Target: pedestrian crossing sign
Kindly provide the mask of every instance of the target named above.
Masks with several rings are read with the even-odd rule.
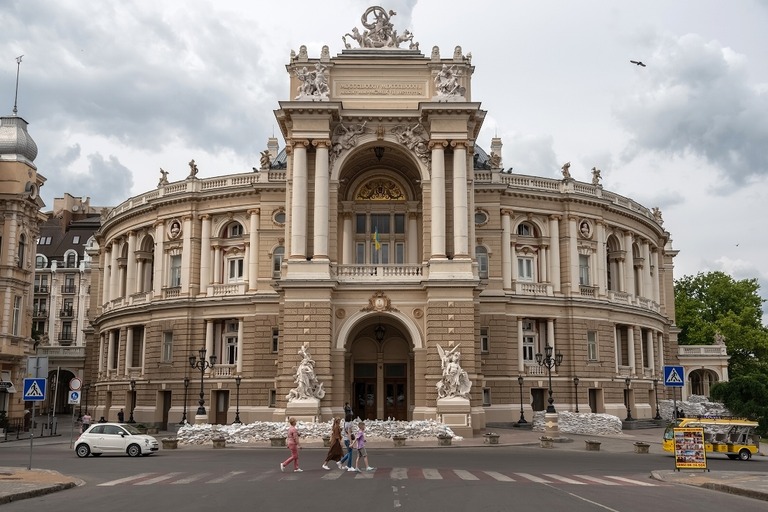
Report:
[[[47,380],[44,378],[25,378],[23,381],[23,401],[42,401],[45,399],[46,389],[46,384]]]
[[[675,365],[668,365],[664,367],[664,385],[668,387],[684,387],[684,370],[683,366]]]

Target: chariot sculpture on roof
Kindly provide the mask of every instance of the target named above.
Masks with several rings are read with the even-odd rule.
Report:
[[[347,36],[358,43],[361,48],[399,48],[400,44],[404,42],[410,42],[409,49],[418,49],[418,43],[413,43],[413,35],[410,31],[405,30],[402,35],[398,34],[390,20],[397,13],[393,10],[387,11],[382,7],[378,6],[370,6],[361,17],[361,22],[365,30],[361,33],[356,26],[348,33],[341,37],[343,41],[346,49],[351,49],[351,42],[347,42]]]

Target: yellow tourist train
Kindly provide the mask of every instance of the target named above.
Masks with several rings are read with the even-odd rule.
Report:
[[[663,449],[668,452],[674,453],[675,449],[674,438],[674,428],[702,428],[704,432],[704,446],[707,454],[716,453],[724,454],[731,459],[749,460],[753,454],[757,454],[759,450],[760,435],[756,434],[755,430],[758,426],[758,422],[740,418],[708,417],[678,418],[668,425],[664,432]]]

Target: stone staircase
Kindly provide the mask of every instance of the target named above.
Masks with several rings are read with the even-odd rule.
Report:
[[[636,419],[638,420],[628,421],[622,420],[622,429],[625,430],[652,429],[658,428],[662,428],[666,426],[666,422],[662,419],[658,420],[652,419]]]

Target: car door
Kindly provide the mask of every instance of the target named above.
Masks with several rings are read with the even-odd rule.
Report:
[[[124,453],[126,444],[125,437],[127,434],[122,428],[116,425],[105,425],[105,433],[103,437],[104,441],[104,446],[103,451],[113,453]]]
[[[104,444],[104,433],[105,425],[96,425],[85,435],[92,452],[97,453],[102,453]]]

